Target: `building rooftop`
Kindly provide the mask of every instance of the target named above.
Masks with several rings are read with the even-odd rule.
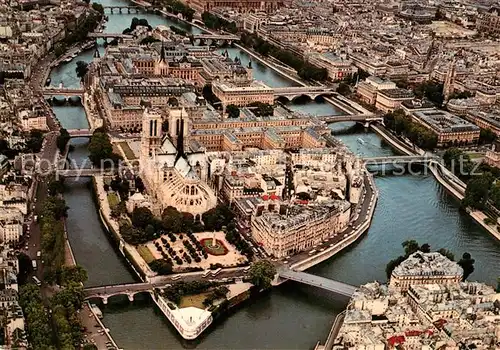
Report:
[[[437,252],[425,253],[418,251],[410,256],[393,270],[392,275],[397,276],[414,276],[437,275],[444,275],[448,276],[452,275],[459,276],[463,276],[463,270],[457,263],[450,260],[446,257]]]

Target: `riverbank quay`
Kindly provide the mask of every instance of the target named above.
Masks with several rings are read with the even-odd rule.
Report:
[[[109,349],[108,343],[112,345],[114,349],[120,349],[116,342],[113,338],[110,333],[94,310],[88,301],[84,303],[83,307],[79,313],[79,318],[82,326],[85,330],[84,339],[86,343],[94,344],[98,350],[105,349]]]
[[[97,175],[94,176],[92,181],[95,195],[98,206],[99,216],[101,219],[104,226],[111,235],[111,238],[117,243],[119,251],[125,258],[136,272],[143,282],[149,282],[150,278],[158,275],[152,271],[144,260],[133,246],[124,241],[119,232],[119,223],[111,218],[111,211],[107,197],[107,193],[104,190],[104,180],[103,176]]]
[[[428,163],[428,167],[435,178],[453,197],[460,201],[464,198],[467,185],[442,164],[435,161]],[[370,126],[376,133],[382,137],[393,147],[398,151],[408,155],[422,155],[426,152],[414,146],[416,150],[414,150],[408,145],[394,136],[384,128],[379,125],[374,124]],[[494,237],[500,241],[500,233],[497,229],[497,225],[489,225],[484,222],[488,216],[482,211],[467,209],[467,212],[474,220],[478,224],[487,231]]]
[[[296,271],[303,271],[323,262],[329,259],[355,242],[367,231],[371,224],[373,217],[379,194],[374,182],[373,175],[367,172],[365,175],[365,191],[363,195],[364,201],[358,208],[359,212],[358,216],[346,230],[324,243],[328,247],[310,257],[307,252],[297,254],[289,260],[289,268]]]

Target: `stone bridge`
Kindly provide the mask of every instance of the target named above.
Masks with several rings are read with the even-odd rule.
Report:
[[[71,97],[76,96],[80,97],[84,94],[84,89],[82,88],[75,88],[55,87],[47,87],[43,89],[43,95],[46,96],[60,96]]]
[[[84,295],[86,299],[96,298],[100,298],[104,304],[107,304],[109,298],[114,296],[121,295],[127,295],[129,300],[133,302],[134,297],[137,293],[150,292],[155,288],[154,284],[147,282],[142,283],[135,283],[114,285],[97,287],[85,288],[84,291]]]
[[[119,33],[108,33],[92,32],[88,34],[89,39],[90,38],[99,39],[97,38],[108,39],[130,39],[134,37],[131,35]]]
[[[290,269],[286,267],[279,267],[278,272],[279,278],[287,280],[292,280],[296,282],[302,283],[326,290],[334,293],[349,297],[351,297],[357,289],[355,286],[349,285],[342,282],[337,281],[318,276],[303,272],[295,271]]]
[[[212,40],[217,41],[221,40],[226,41],[236,41],[240,40],[240,37],[235,35],[227,34],[193,34],[192,37],[195,40]]]
[[[116,172],[112,170],[96,168],[83,168],[79,169],[61,169],[57,170],[57,175],[70,178],[71,177],[75,178],[86,177],[91,177],[95,175],[110,176],[112,176],[116,174]]]
[[[326,95],[332,95],[334,92],[333,88],[322,86],[302,86],[298,87],[288,87],[274,88],[274,95],[275,99],[282,97],[287,99],[291,101],[297,98],[302,96],[306,96],[314,100],[316,97]]]
[[[71,129],[67,130],[71,138],[82,137],[91,137],[93,133],[94,132],[90,129]]]
[[[142,9],[140,7],[136,6],[118,5],[114,5],[116,6],[105,6],[103,7],[105,11],[108,10],[112,14],[115,12],[113,11],[117,11],[121,14],[124,10],[125,11],[128,13],[140,13]]]
[[[349,121],[353,121],[363,123],[367,122],[369,123],[374,122],[378,122],[383,120],[383,118],[376,115],[370,114],[362,113],[360,114],[335,115],[330,115],[318,116],[315,118],[326,122],[327,123],[344,122]]]

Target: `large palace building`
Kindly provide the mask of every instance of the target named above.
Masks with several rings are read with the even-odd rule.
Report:
[[[241,11],[246,10],[248,11],[253,10],[272,12],[283,6],[287,1],[285,0],[265,0],[261,1],[251,0],[185,0],[184,2],[193,8],[197,11],[201,13],[207,11],[220,7],[227,8],[235,8]]]

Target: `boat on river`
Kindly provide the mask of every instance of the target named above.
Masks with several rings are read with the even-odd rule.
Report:
[[[359,138],[357,138],[357,142],[361,144],[365,144],[365,141],[363,139]]]

